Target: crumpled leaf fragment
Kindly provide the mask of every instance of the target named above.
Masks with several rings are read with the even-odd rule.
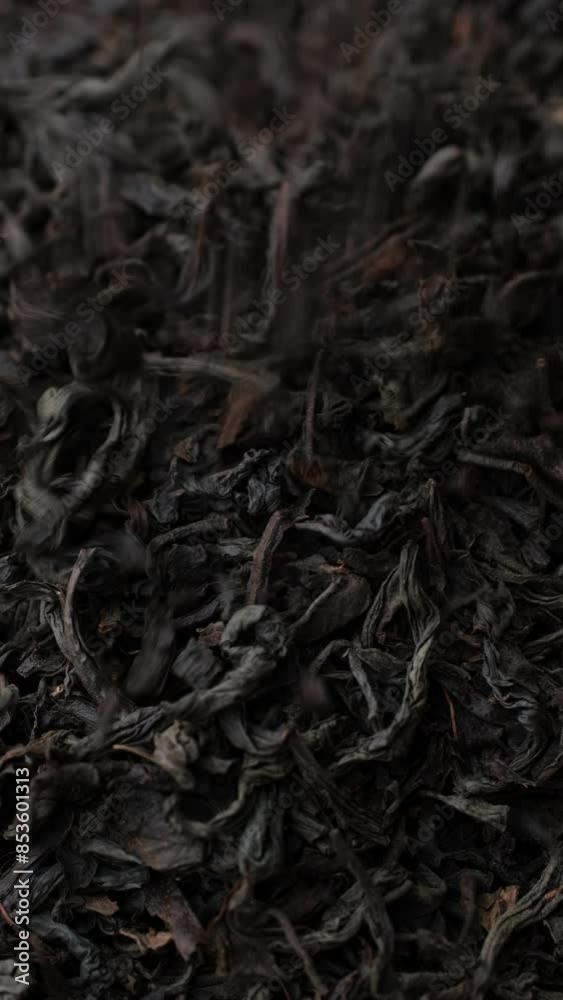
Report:
[[[485,893],[478,897],[477,901],[479,908],[479,919],[481,924],[485,930],[490,931],[498,922],[501,917],[506,913],[507,909],[515,904],[519,895],[519,886],[510,886],[508,887],[499,889],[493,893]]]

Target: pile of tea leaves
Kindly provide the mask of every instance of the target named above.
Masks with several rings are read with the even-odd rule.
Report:
[[[46,1000],[563,1000],[563,15],[552,2],[392,0],[380,9],[341,0],[199,3],[47,0],[34,5],[4,1],[0,8],[0,555],[0,997]],[[28,774],[30,789],[29,840],[15,802]],[[30,969],[13,951],[25,929]]]

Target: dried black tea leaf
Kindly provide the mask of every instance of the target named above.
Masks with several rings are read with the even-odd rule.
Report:
[[[553,1000],[561,995],[562,890],[563,636],[563,95],[563,14],[554,2],[392,0],[373,10],[359,0],[167,2],[6,3],[0,10],[0,790],[2,830],[0,995],[37,1000]]]

